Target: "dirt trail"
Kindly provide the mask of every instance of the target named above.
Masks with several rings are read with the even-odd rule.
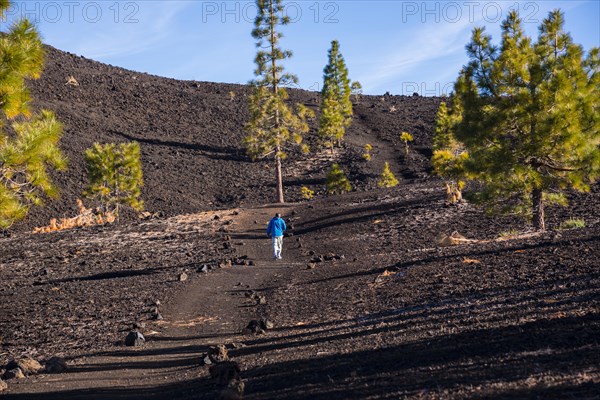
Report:
[[[264,232],[266,224],[276,211],[280,211],[285,215],[292,210],[280,207],[266,206],[258,209],[236,210],[225,233],[229,235],[237,257],[246,256],[254,262],[254,266],[235,266],[213,270],[206,274],[192,276],[175,298],[162,300],[161,310],[164,320],[148,322],[144,332],[147,342],[142,348],[115,347],[114,350],[80,356],[69,361],[70,368],[67,373],[55,375],[41,375],[17,382],[11,382],[10,389],[4,396],[8,399],[126,399],[199,398],[216,398],[220,389],[208,378],[208,368],[201,366],[201,356],[212,345],[245,341],[241,331],[248,322],[261,317],[257,304],[245,296],[246,291],[253,290],[259,292],[263,287],[281,284],[287,279],[286,271],[293,265],[298,246],[294,240],[288,239],[284,242],[284,261],[272,261],[270,246]]]

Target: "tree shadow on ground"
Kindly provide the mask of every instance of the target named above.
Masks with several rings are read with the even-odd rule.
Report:
[[[212,146],[195,143],[188,143],[173,141],[169,141],[153,138],[146,138],[136,136],[126,133],[113,130],[110,132],[131,141],[136,141],[145,144],[158,146],[179,148],[181,149],[200,152],[202,156],[212,159],[217,160],[239,162],[251,162],[251,160],[242,152],[237,148],[231,147],[222,147]]]
[[[491,328],[431,337],[397,346],[366,351],[358,351],[279,363],[245,372],[248,382],[248,399],[301,399],[396,398],[401,395],[458,390],[462,387],[474,387],[528,380],[532,376],[560,376],[566,373],[575,374],[595,367],[600,360],[598,342],[593,333],[598,327],[600,319],[598,313],[584,316],[553,320],[544,320],[497,328]],[[391,332],[407,328],[393,327],[375,328],[324,337],[316,341],[304,340],[297,342],[298,347],[309,346],[321,342],[330,342],[361,335],[377,335],[384,331]],[[281,350],[278,346],[271,347],[267,346],[260,348],[250,347],[241,350],[263,352]],[[563,385],[563,393],[558,386],[555,392],[557,398],[575,389],[572,385]],[[573,337],[580,337],[577,342],[573,343]]]

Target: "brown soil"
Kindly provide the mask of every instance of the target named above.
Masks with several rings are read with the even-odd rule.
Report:
[[[306,165],[293,158],[288,167],[288,197],[295,200],[301,184],[321,185],[330,161],[341,161],[359,189],[353,193],[279,206],[261,206],[273,191],[265,164],[248,162],[239,146],[239,133],[245,117],[242,86],[180,82],[123,71],[51,50],[47,86],[37,83],[36,92],[46,94],[41,104],[56,109],[66,125],[66,147],[72,162],[69,174],[59,177],[65,198],[39,211],[0,242],[0,366],[12,358],[28,355],[40,360],[59,355],[67,360],[70,371],[9,381],[6,399],[216,399],[223,389],[201,360],[210,345],[227,344],[231,359],[240,364],[246,399],[299,399],[596,398],[600,392],[600,261],[599,188],[588,195],[572,195],[572,208],[547,210],[551,227],[570,216],[586,219],[586,228],[497,241],[500,232],[524,227],[520,220],[486,216],[472,205],[447,206],[440,183],[428,175],[432,120],[438,99],[387,96],[362,100],[345,148],[334,155],[320,154]],[[142,142],[148,209],[164,213],[165,218],[37,235],[22,231],[70,208],[65,200],[76,196],[85,182],[79,153],[93,141],[124,139],[122,132]],[[284,260],[273,261],[263,228],[275,211],[282,212],[292,235],[284,239]],[[391,161],[403,181],[398,189],[375,190],[373,182],[384,161]],[[123,340],[135,323],[143,323],[147,343],[141,348],[124,347]],[[438,247],[437,235],[455,232],[480,241],[452,247]],[[240,334],[250,320],[263,318],[272,321],[275,327],[260,335]],[[404,129],[416,137],[410,157],[406,157],[396,135]],[[373,163],[360,162],[360,149],[367,142],[375,146]],[[317,104],[315,93],[293,92],[300,101]],[[164,320],[154,321],[150,311],[157,299]],[[63,85],[71,74],[82,84],[77,89]],[[260,305],[248,291],[265,297],[267,303]],[[230,89],[239,95],[229,101]]]

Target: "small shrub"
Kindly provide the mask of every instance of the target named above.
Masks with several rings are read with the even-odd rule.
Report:
[[[362,86],[360,82],[356,81],[353,81],[351,85],[351,93],[353,97],[354,95],[354,100],[358,103],[359,103],[361,95],[362,95]]]
[[[405,146],[405,151],[408,156],[409,149],[408,144],[408,143],[413,141],[413,136],[406,132],[402,132],[400,136],[400,140],[404,142]]]
[[[111,144],[101,145],[97,143],[85,151],[85,157],[90,184],[84,193],[87,197],[95,200],[103,212],[109,212],[119,215],[119,205],[127,205],[137,211],[143,210],[143,202],[140,198],[141,190],[143,183],[142,170],[140,158],[140,148],[137,142],[118,144]]]
[[[372,151],[372,145],[368,144],[367,143],[364,147],[364,149],[365,153],[362,156],[363,159],[367,161],[371,161],[372,160],[372,156],[370,152]]]
[[[352,187],[350,182],[339,165],[337,164],[333,164],[331,169],[327,176],[326,182],[327,186],[327,192],[330,194],[342,194],[351,191]]]
[[[518,235],[520,233],[516,230],[513,229],[511,230],[501,232],[498,236],[500,238],[505,238]]]
[[[585,221],[582,219],[575,219],[571,218],[569,219],[564,221],[559,225],[559,229],[561,230],[576,229],[584,228],[586,225]]]
[[[447,199],[450,204],[455,204],[463,201],[462,192],[465,185],[464,181],[457,180],[459,181],[449,181],[445,182],[447,197]]]
[[[389,188],[397,186],[399,183],[395,176],[391,170],[388,162],[386,162],[382,174],[381,174],[377,183],[379,187]]]
[[[305,186],[304,185],[301,189],[301,193],[303,198],[307,200],[311,200],[314,196],[314,194],[315,192],[309,188]]]

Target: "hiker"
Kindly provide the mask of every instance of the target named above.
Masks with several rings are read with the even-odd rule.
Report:
[[[284,231],[287,229],[285,222],[281,217],[280,213],[276,213],[274,218],[269,221],[267,229],[267,236],[272,239],[274,259],[282,259],[281,255]]]

